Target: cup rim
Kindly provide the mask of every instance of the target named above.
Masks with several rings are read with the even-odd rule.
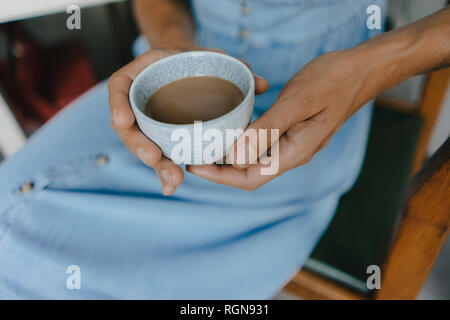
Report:
[[[172,59],[182,56],[205,55],[220,56],[221,58],[229,60],[242,66],[247,74],[249,75],[250,81],[249,90],[240,104],[228,112],[216,118],[205,121],[200,121],[204,124],[210,125],[221,121],[225,116],[229,117],[234,113],[248,105],[248,103],[254,93],[255,85],[254,76],[248,66],[238,59],[222,53],[207,51],[189,51],[175,54],[161,59],[145,67],[132,82],[128,96],[130,104],[135,115],[142,120],[159,125],[176,128],[193,126],[195,123],[183,124],[177,124],[162,122],[154,119],[148,116],[135,105],[135,102],[132,97],[140,78],[157,64],[164,63]]]

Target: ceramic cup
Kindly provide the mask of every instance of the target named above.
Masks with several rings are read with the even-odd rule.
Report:
[[[198,165],[220,161],[234,143],[238,136],[229,133],[239,133],[239,129],[245,129],[252,117],[254,104],[254,93],[255,87],[253,74],[245,64],[234,58],[220,53],[204,51],[193,51],[173,55],[157,61],[146,68],[136,77],[131,86],[129,94],[129,99],[140,130],[150,139],[159,146],[162,151],[163,155],[173,160],[177,163],[183,163],[191,165]],[[146,103],[154,92],[163,86],[178,79],[197,76],[213,76],[231,81],[241,89],[244,95],[243,101],[236,107],[227,113],[217,118],[199,123],[191,124],[173,124],[161,122],[151,118],[145,114]],[[216,137],[218,137],[222,136],[222,141]]]

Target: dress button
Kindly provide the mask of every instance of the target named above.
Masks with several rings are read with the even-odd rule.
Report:
[[[20,187],[20,191],[22,194],[26,194],[30,192],[34,188],[34,184],[32,182],[28,182],[24,184]]]
[[[241,9],[242,14],[247,16],[249,13],[248,3],[246,2],[244,2],[243,4],[242,2]]]
[[[241,38],[242,40],[246,40],[248,37],[248,31],[246,29],[242,29],[240,33]]]
[[[109,159],[108,158],[106,155],[100,155],[96,158],[96,163],[97,161],[98,165],[103,166],[107,164]]]

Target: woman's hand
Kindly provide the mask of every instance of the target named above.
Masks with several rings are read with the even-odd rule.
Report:
[[[215,182],[248,190],[253,190],[291,169],[305,164],[311,160],[316,153],[327,145],[332,137],[349,117],[371,98],[366,99],[363,88],[366,80],[365,73],[355,66],[354,59],[348,51],[336,51],[323,55],[309,63],[294,76],[286,85],[274,105],[265,113],[248,127],[246,131],[250,129],[279,129],[280,140],[270,142],[259,148],[259,142],[255,139],[249,141],[242,135],[234,146],[235,155],[238,154],[237,160],[243,160],[236,151],[245,150],[245,162],[236,163],[236,159],[229,159],[235,164],[231,165],[216,165],[194,166],[188,167],[188,171],[196,175]],[[279,164],[278,171],[271,175],[261,175],[261,169],[264,165],[257,161],[273,143],[278,143],[279,151]],[[241,143],[245,144],[245,149],[236,148]],[[272,161],[276,161],[275,156],[272,151]]]
[[[307,163],[320,150],[325,147],[336,132],[349,117],[367,102],[386,90],[415,75],[450,66],[450,43],[448,35],[450,30],[450,5],[435,13],[411,24],[375,37],[351,49],[324,54],[311,62],[296,74],[288,83],[273,106],[263,115],[248,127],[256,129],[279,129],[281,137],[276,141],[279,152],[279,168],[275,175],[261,175],[262,162],[251,164],[271,146],[275,150],[273,142],[258,150],[258,141],[251,141],[246,147],[243,137],[237,140],[237,145],[245,145],[251,165],[218,166],[214,165],[187,168],[190,172],[212,181],[248,190],[253,190],[291,169]]]
[[[108,83],[109,97],[111,116],[111,125],[127,148],[139,158],[144,163],[155,170],[162,184],[162,191],[164,195],[172,195],[184,179],[184,173],[182,168],[163,156],[159,147],[143,134],[138,127],[130,105],[128,96],[130,87],[133,81],[142,70],[149,65],[157,61],[170,55],[184,51],[195,50],[209,50],[196,46],[191,46],[181,49],[157,49],[151,50],[135,59],[135,60],[119,70],[112,75]],[[255,83],[256,93],[262,93],[266,91],[268,87],[267,81],[261,78],[255,76]],[[219,50],[211,50],[216,51],[222,52]]]
[[[127,148],[139,158],[143,162],[154,169],[161,181],[163,194],[170,195],[174,193],[176,187],[180,185],[184,177],[184,173],[182,169],[171,161],[163,157],[160,148],[150,140],[142,133],[138,127],[130,105],[128,96],[130,87],[133,81],[142,70],[149,65],[163,58],[178,52],[178,50],[152,50],[140,56],[130,63],[113,74],[109,80],[108,85],[109,97],[111,116],[111,125]]]

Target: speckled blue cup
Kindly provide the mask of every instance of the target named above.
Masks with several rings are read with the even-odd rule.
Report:
[[[172,151],[179,141],[174,141],[172,134],[176,129],[186,129],[192,137],[191,142],[183,141],[184,147],[193,151],[189,157],[182,162],[186,164],[197,165],[219,161],[227,154],[237,137],[230,139],[225,139],[227,129],[244,129],[249,123],[253,114],[255,85],[253,74],[246,65],[237,59],[224,54],[205,51],[192,51],[169,56],[150,65],[139,74],[132,83],[129,94],[129,99],[139,127],[144,134],[160,147],[164,156],[179,162],[171,157]],[[217,118],[202,122],[202,131],[204,132],[209,129],[218,129],[224,138],[221,152],[214,152],[212,160],[205,161],[201,155],[206,146],[211,145],[211,141],[203,141],[194,144],[194,126],[198,137],[198,124],[171,124],[158,121],[145,115],[146,104],[151,95],[164,85],[179,79],[195,76],[213,76],[231,81],[241,89],[244,95],[243,101],[231,111]]]

